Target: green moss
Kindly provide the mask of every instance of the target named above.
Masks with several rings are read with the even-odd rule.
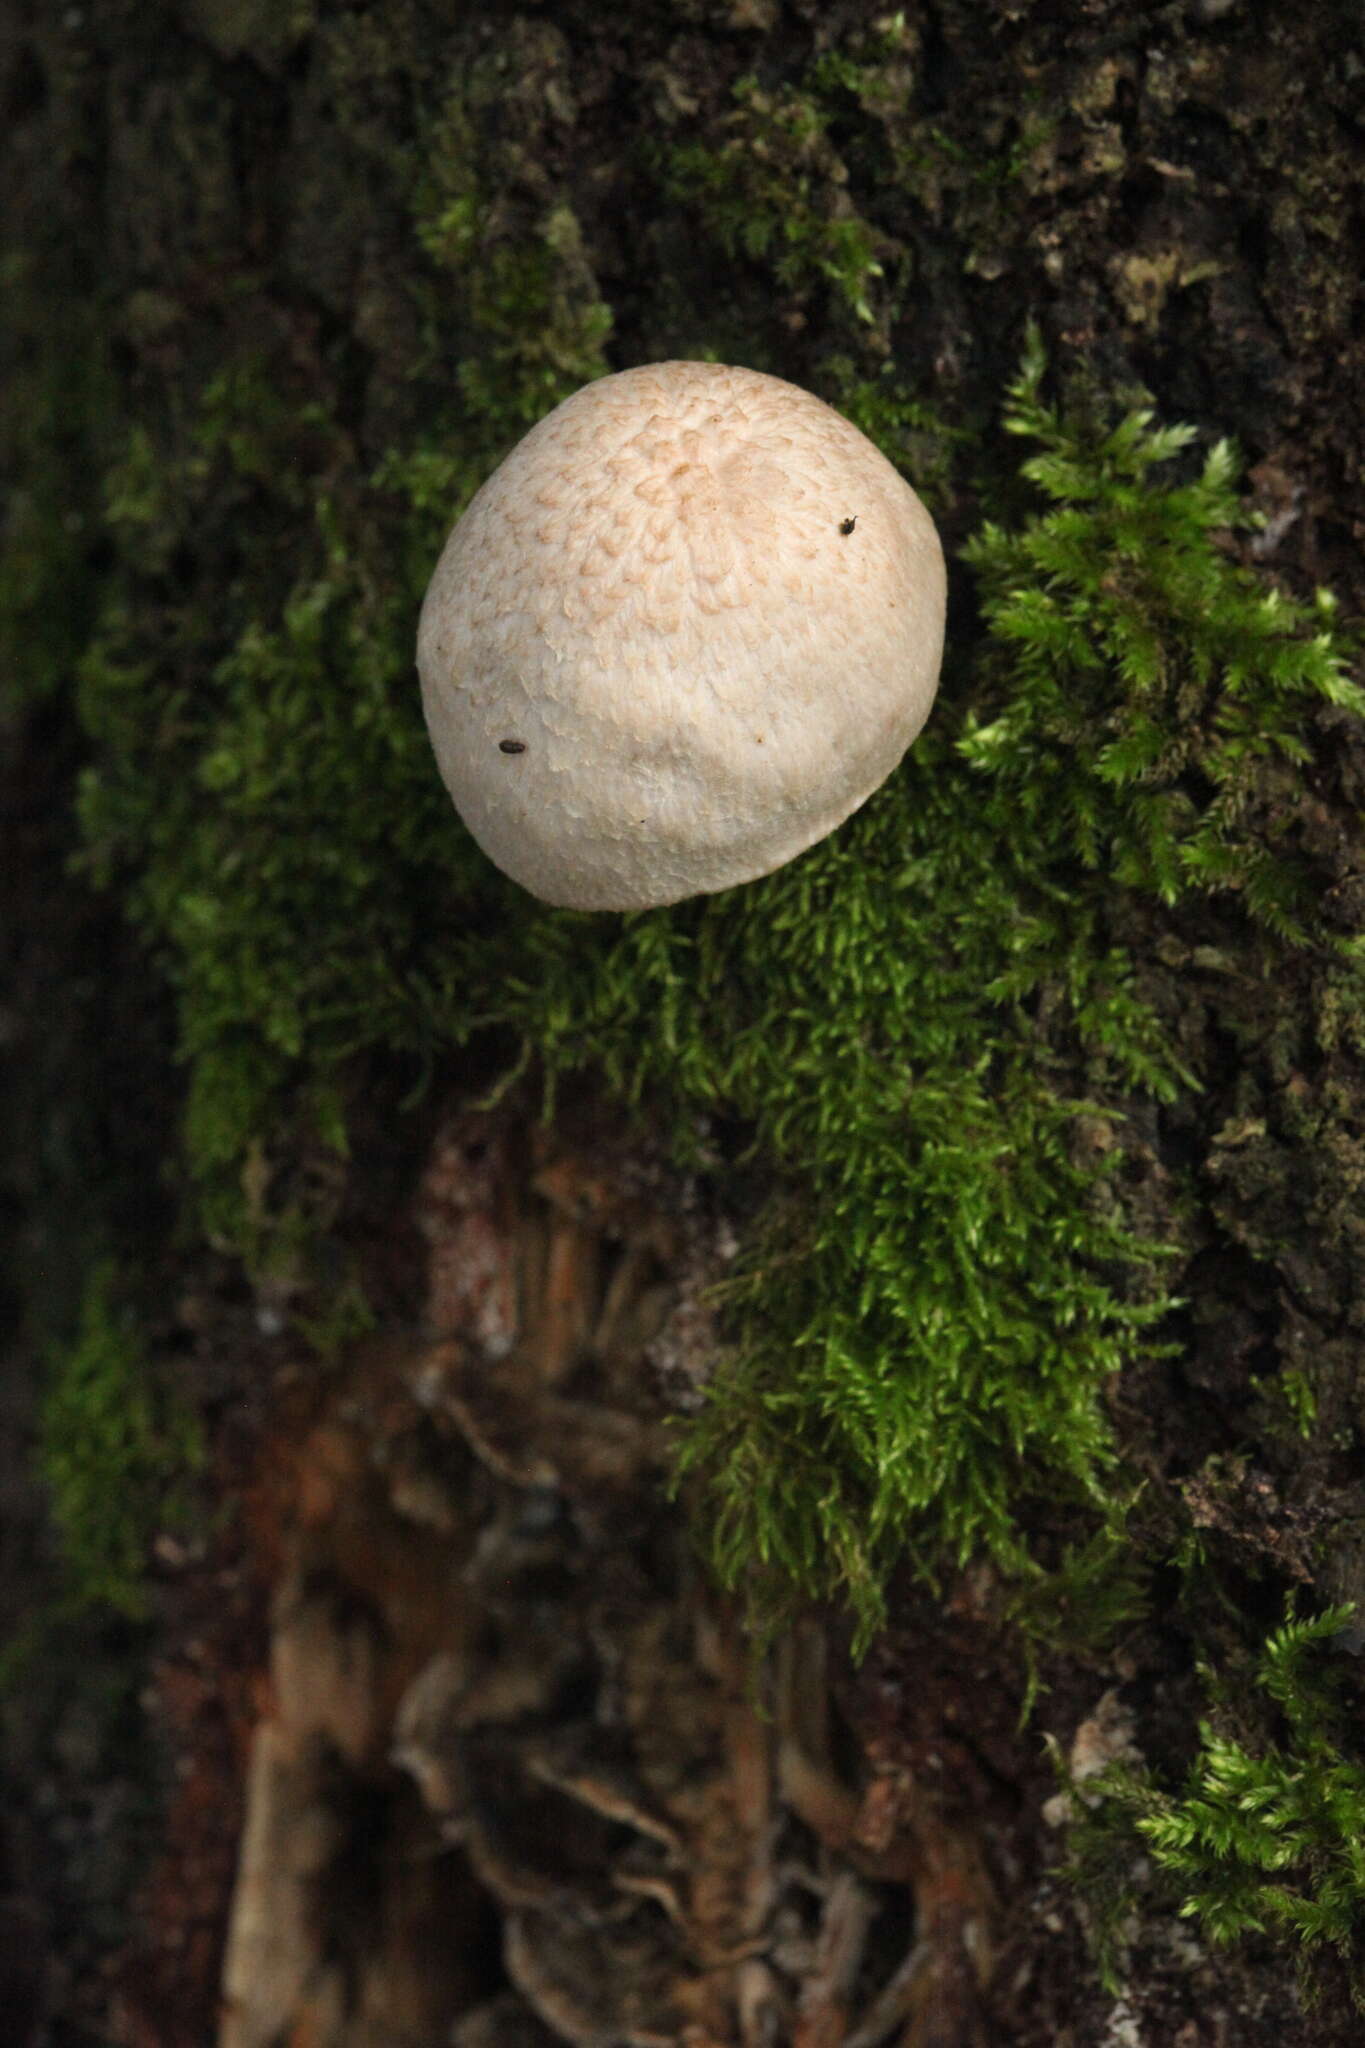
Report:
[[[1134,1902],[1134,1853],[1141,1844],[1150,1856],[1156,1888],[1206,1939],[1221,1945],[1260,1935],[1287,1936],[1300,1959],[1304,1991],[1311,1997],[1320,1985],[1320,1964],[1329,1951],[1343,1960],[1355,2000],[1365,2006],[1365,1765],[1355,1757],[1341,1668],[1342,1637],[1349,1637],[1352,1609],[1343,1606],[1301,1620],[1291,1612],[1266,1641],[1243,1683],[1206,1673],[1212,1692],[1210,1718],[1200,1724],[1197,1749],[1179,1791],[1164,1790],[1150,1770],[1124,1762],[1072,1789],[1071,1866],[1091,1910],[1091,1929],[1110,1987],[1118,1986],[1124,1921]]]
[[[527,224],[499,209],[497,190],[473,170],[467,150],[445,138],[449,154],[439,152],[416,192],[417,234],[429,257],[460,282],[465,303],[460,310],[479,338],[479,346],[461,358],[455,375],[469,418],[488,436],[524,431],[572,389],[606,371],[602,350],[613,327],[611,311],[597,295],[575,214],[563,201],[533,211]],[[449,115],[462,139],[457,113]]]
[[[1178,1881],[1183,1894],[1181,1910],[1217,1942],[1227,1942],[1249,1933],[1288,1932],[1307,1953],[1330,1945],[1352,1961],[1358,1996],[1365,2005],[1365,1767],[1342,1754],[1339,1729],[1302,1669],[1308,1652],[1330,1640],[1349,1620],[1350,1610],[1332,1610],[1308,1622],[1288,1622],[1267,1644],[1260,1681],[1286,1717],[1286,1740],[1257,1750],[1204,1724],[1198,1756],[1181,1793],[1138,1823],[1159,1869]]]
[[[138,1618],[145,1608],[145,1579],[153,1539],[160,1531],[183,1527],[188,1513],[187,1481],[203,1460],[202,1438],[193,1408],[148,1359],[134,1315],[121,1297],[113,1268],[108,1263],[96,1267],[88,1283],[77,1336],[55,1361],[40,1418],[40,1469],[48,1487],[67,1582],[59,1607],[106,1606],[129,1618]]]
[[[752,75],[737,80],[733,88],[734,108],[717,139],[668,140],[654,151],[655,168],[667,203],[687,209],[728,258],[764,263],[781,290],[797,304],[827,294],[834,308],[884,339],[892,313],[886,262],[897,254],[895,243],[855,210],[847,194],[848,174],[828,136],[835,101],[867,75],[852,58],[832,52],[816,62],[807,81],[768,90]]]
[[[985,772],[1004,776],[1038,817],[1060,804],[1074,850],[1088,869],[1105,862],[1114,881],[1174,906],[1192,889],[1237,891],[1252,917],[1284,939],[1304,941],[1316,918],[1315,882],[1290,847],[1292,777],[1312,756],[1306,714],[1316,701],[1362,714],[1365,692],[1348,676],[1326,592],[1310,614],[1233,569],[1216,543],[1218,531],[1239,523],[1234,452],[1225,441],[1211,449],[1196,480],[1175,488],[1151,488],[1151,472],[1192,443],[1193,429],[1153,427],[1150,412],[1136,411],[1085,452],[1038,397],[1042,362],[1035,343],[1014,391],[1008,427],[1043,444],[1022,473],[1055,502],[1054,512],[1011,535],[989,524],[965,552],[982,577],[986,617],[1003,686],[999,718],[970,717],[963,749]],[[1055,752],[1041,778],[1040,738]]]

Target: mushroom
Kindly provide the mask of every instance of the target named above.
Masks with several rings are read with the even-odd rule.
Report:
[[[922,727],[935,694],[943,640],[946,575],[936,529],[916,494],[864,434],[812,394],[764,373],[707,362],[671,361],[628,370],[582,387],[534,427],[481,487],[450,535],[424,601],[417,645],[425,714],[442,776],[464,823],[493,862],[538,897],[565,908],[630,910],[724,889],[774,870],[832,831],[879,787]]]

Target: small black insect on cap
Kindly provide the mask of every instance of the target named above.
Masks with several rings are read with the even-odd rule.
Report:
[[[844,519],[840,524],[839,531],[841,535],[846,536],[852,533],[856,525],[857,514]]]
[[[526,751],[526,743],[518,739],[512,738],[506,738],[499,742],[499,750],[506,755],[518,755]]]

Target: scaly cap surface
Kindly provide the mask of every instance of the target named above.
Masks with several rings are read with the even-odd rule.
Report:
[[[450,535],[424,602],[417,649],[426,718],[442,775],[462,818],[484,851],[513,878],[550,904],[626,911],[746,882],[787,862],[841,823],[889,774],[924,723],[936,690],[943,638],[945,571],[935,527],[914,492],[866,437],[814,395],[764,373],[701,362],[667,362],[626,371],[583,387],[531,430],[483,485]]]

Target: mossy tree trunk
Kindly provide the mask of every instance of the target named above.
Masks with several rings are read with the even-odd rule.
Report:
[[[10,1676],[12,1925],[49,1929],[67,1964],[14,1990],[76,2038],[202,2043],[211,2028],[249,1751],[262,1869],[300,1855],[293,1903],[234,1935],[238,2041],[301,2014],[331,2042],[510,2039],[1344,2042],[1365,1927],[1352,1841],[1365,1810],[1351,1603],[1362,1595],[1364,744],[1351,675],[1363,605],[1365,54],[1355,1],[1165,0],[580,4],[180,0],[60,9],[3,0],[5,516],[0,605],[13,1027],[8,1036],[17,1466],[33,1405],[67,1570]],[[630,921],[547,914],[489,872],[448,811],[423,736],[411,662],[416,606],[447,525],[502,451],[582,380],[649,359],[706,354],[788,376],[847,412],[910,475],[938,518],[951,564],[950,649],[936,722],[893,785],[825,848],[755,890]],[[158,1645],[161,1746],[181,1773],[155,1824],[99,1806],[135,1698],[127,1671]],[[1045,1736],[1078,1775],[1109,1761],[1109,1796],[1055,1806]],[[39,1846],[51,1810],[68,1832],[61,1872]],[[192,1446],[208,1505],[182,1517]]]

